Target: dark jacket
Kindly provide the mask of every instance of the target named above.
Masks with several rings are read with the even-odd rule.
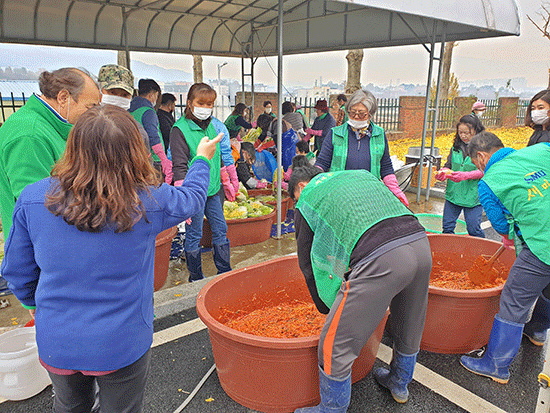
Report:
[[[174,115],[170,112],[165,111],[159,108],[157,112],[158,119],[159,121],[159,125],[161,133],[165,148],[165,151],[167,151],[169,147],[170,138],[170,133],[171,129],[175,122]]]
[[[538,143],[545,142],[550,142],[550,130],[535,129],[535,130],[531,136],[527,145],[527,146],[531,146]]]
[[[316,130],[321,130],[323,131],[321,136],[315,136],[315,149],[320,149],[325,138],[332,128],[336,126],[336,121],[332,115],[328,111],[322,120],[320,116],[315,119],[311,129]]]

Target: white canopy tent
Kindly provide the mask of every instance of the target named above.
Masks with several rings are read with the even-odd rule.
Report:
[[[283,54],[292,54],[339,50],[422,44],[429,53],[429,69],[426,95],[428,96],[432,76],[433,60],[441,60],[445,41],[519,35],[520,25],[519,9],[515,0],[418,0],[406,2],[402,0],[145,0],[0,0],[0,42],[36,44],[103,49],[242,57],[244,81],[244,58],[251,58],[251,80],[253,96],[254,59],[260,56],[278,56],[278,113],[282,113]],[[424,151],[428,119],[428,103],[426,103],[421,155]],[[278,236],[281,228],[280,204],[281,192],[279,175],[278,182]],[[282,121],[279,115],[278,135],[280,141],[282,133]],[[434,53],[436,43],[441,43],[439,58]],[[437,102],[441,70],[439,70],[436,97]],[[437,109],[434,110],[433,125],[437,122]],[[422,182],[422,168],[419,169],[419,182]],[[417,200],[421,199],[419,185]],[[282,161],[279,150],[278,165]]]

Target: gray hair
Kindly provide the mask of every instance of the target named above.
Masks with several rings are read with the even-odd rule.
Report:
[[[376,113],[378,105],[375,96],[369,91],[365,89],[359,89],[351,95],[347,102],[345,106],[346,112],[349,113],[350,109],[355,105],[360,103],[364,105],[367,109],[371,117]]]
[[[51,99],[56,99],[60,91],[67,90],[72,98],[77,101],[80,94],[83,90],[85,85],[85,77],[89,77],[99,89],[97,83],[93,78],[86,70],[78,68],[70,68],[61,68],[51,72],[45,71],[40,74],[39,79],[39,86],[40,90],[45,97]]]
[[[493,133],[486,131],[482,131],[474,136],[470,141],[467,146],[468,155],[469,155],[471,159],[476,159],[478,152],[492,153],[497,151],[499,149],[504,148],[502,141]]]

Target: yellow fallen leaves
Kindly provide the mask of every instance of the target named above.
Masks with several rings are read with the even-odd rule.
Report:
[[[214,401],[214,398],[211,397],[204,400],[207,402],[211,402]]]
[[[515,128],[499,128],[489,129],[487,130],[497,135],[502,141],[506,147],[511,147],[515,149],[519,149],[526,146],[534,129],[527,127],[517,127]],[[417,139],[402,139],[389,142],[389,147],[390,155],[396,155],[400,160],[405,161],[405,157],[408,152],[410,146],[421,146],[421,136]],[[438,147],[442,158],[442,163],[444,163],[454,141],[455,133],[439,135],[435,139],[435,147]],[[428,149],[431,145],[431,135],[426,137],[425,145]]]

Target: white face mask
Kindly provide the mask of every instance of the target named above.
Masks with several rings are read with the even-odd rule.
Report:
[[[198,119],[201,120],[205,120],[209,118],[212,114],[213,110],[212,108],[196,107],[192,110],[193,115]]]
[[[130,106],[131,99],[126,98],[119,96],[104,94],[102,96],[101,105],[105,105],[108,104],[120,107],[121,108],[127,110],[131,107]]]
[[[483,112],[479,112],[475,114],[478,118],[482,118],[483,114]]]
[[[360,121],[352,119],[350,119],[347,121],[349,125],[356,129],[362,129],[368,126],[370,122],[370,120],[360,120]]]
[[[532,122],[538,125],[542,125],[546,123],[549,120],[548,111],[543,109],[544,110],[532,110],[531,113]]]
[[[265,113],[270,114],[272,112],[272,108],[265,108]]]

